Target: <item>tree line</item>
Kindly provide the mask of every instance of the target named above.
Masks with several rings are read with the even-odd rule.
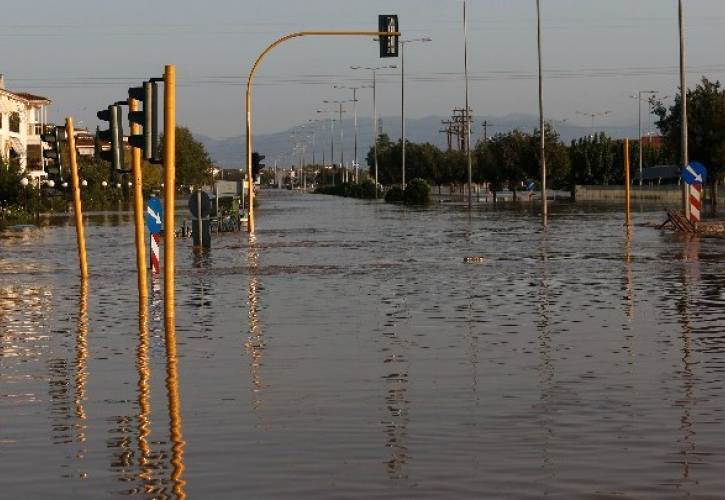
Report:
[[[624,149],[622,140],[616,140],[604,133],[583,137],[565,145],[553,125],[549,123],[545,127],[548,184],[551,189],[573,190],[575,185],[624,185]],[[516,130],[497,134],[486,142],[480,141],[472,147],[472,180],[479,184],[486,183],[493,193],[507,189],[514,192],[531,187],[537,188],[540,178],[539,155],[539,130],[528,131]],[[725,93],[719,82],[712,82],[704,77],[695,88],[688,91],[689,145],[690,161],[699,161],[706,165],[710,174],[708,183],[715,194],[725,172]],[[461,189],[468,179],[467,157],[462,150],[443,150],[430,143],[417,144],[407,141],[406,146],[406,179],[423,178],[433,186],[445,185]],[[678,94],[670,107],[657,100],[651,100],[652,111],[658,118],[656,124],[662,134],[662,144],[642,143],[644,166],[667,165],[679,165],[681,154],[681,98]],[[377,138],[378,162],[378,178],[382,185],[391,186],[401,183],[402,141],[393,142],[384,134]],[[631,143],[631,178],[634,183],[638,173],[639,140]],[[374,148],[367,153],[370,175],[374,176]]]

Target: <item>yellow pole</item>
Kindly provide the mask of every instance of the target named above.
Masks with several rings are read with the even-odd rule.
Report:
[[[166,351],[167,357],[167,391],[170,419],[170,429],[172,444],[172,479],[174,483],[173,489],[177,497],[186,499],[182,477],[184,468],[183,461],[184,442],[181,427],[180,395],[178,385],[177,357],[175,319],[175,164],[175,65],[166,65],[164,79],[165,83],[164,128],[164,180],[165,184],[164,199],[164,308]]]
[[[175,65],[166,65],[164,77],[165,87],[164,122],[164,156],[163,160],[165,189],[164,194],[164,219],[163,223],[164,235],[164,314],[167,333],[166,341],[169,342],[169,330],[175,330]]]
[[[248,217],[248,233],[254,233],[255,229],[254,200],[254,188],[252,162],[252,85],[255,73],[259,65],[266,55],[273,49],[280,44],[290,39],[307,36],[361,36],[382,37],[401,36],[400,32],[380,32],[376,31],[372,32],[362,31],[309,31],[303,32],[292,33],[280,38],[265,49],[256,61],[249,73],[246,90],[246,138],[247,160],[247,176],[249,180],[248,193],[249,206]]]
[[[137,263],[139,300],[141,309],[141,303],[145,303],[148,298],[145,244],[144,219],[143,181],[142,170],[141,149],[137,148],[132,148],[132,171],[134,187],[134,206],[135,236]],[[139,107],[139,101],[129,98],[129,108],[131,112],[138,111]],[[132,123],[130,129],[131,135],[137,135],[141,133],[141,126],[136,123]]]
[[[69,116],[66,120],[66,131],[69,154],[74,205],[77,237],[77,242],[80,264],[81,277],[84,281],[88,279],[88,270],[83,218],[79,176],[77,163],[73,119]]]
[[[626,216],[626,220],[625,224],[627,227],[631,226],[631,197],[630,174],[630,164],[629,139],[625,137],[624,144],[624,158],[625,180],[625,196]],[[641,139],[640,141],[640,148],[641,146]]]

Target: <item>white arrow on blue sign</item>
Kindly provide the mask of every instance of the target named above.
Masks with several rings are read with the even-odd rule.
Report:
[[[707,170],[705,166],[701,163],[697,162],[692,162],[683,170],[682,177],[685,182],[690,185],[697,184],[704,184],[707,179]]]
[[[148,203],[145,215],[146,224],[151,234],[156,234],[161,233],[163,225],[162,224],[162,217],[163,211],[161,201],[159,198],[151,198]]]

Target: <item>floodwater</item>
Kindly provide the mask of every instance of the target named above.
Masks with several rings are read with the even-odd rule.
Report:
[[[469,217],[460,205],[413,209],[340,198],[267,191],[262,194],[256,241],[248,242],[246,234],[215,235],[211,253],[195,256],[187,239],[177,241],[177,356],[165,348],[160,291],[151,293],[148,322],[139,319],[131,214],[98,214],[87,217],[87,236],[91,274],[87,289],[80,284],[73,224],[62,217],[37,230],[0,233],[0,496],[4,498],[303,498],[722,498],[725,494],[725,273],[722,239],[687,239],[642,225],[663,220],[662,211],[637,212],[631,238],[623,231],[621,210],[570,206],[555,207],[547,233],[531,209],[479,210]],[[483,263],[463,263],[469,256],[484,256]]]

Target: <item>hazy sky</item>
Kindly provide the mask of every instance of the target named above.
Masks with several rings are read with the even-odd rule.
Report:
[[[239,135],[243,130],[243,84],[254,60],[269,43],[290,31],[331,29],[376,30],[377,14],[398,14],[405,38],[431,36],[433,43],[409,45],[406,54],[408,116],[448,115],[452,107],[463,105],[463,53],[462,0],[67,0],[27,0],[2,3],[0,68],[8,88],[46,95],[54,101],[50,115],[55,122],[70,114],[92,128],[98,124],[94,112],[126,96],[128,87],[162,74],[164,64],[176,63],[178,78],[178,121],[199,133],[219,138]],[[636,122],[636,101],[628,97],[638,90],[655,89],[672,96],[678,84],[677,0],[542,0],[545,82],[545,115],[550,119],[589,124],[590,120],[576,113],[613,112],[597,123],[624,125]],[[276,48],[259,69],[255,99],[255,124],[258,133],[276,132],[315,117],[323,99],[350,99],[352,92],[332,89],[333,85],[368,84],[370,74],[349,70],[350,65],[373,66],[400,61],[379,59],[377,46],[368,38],[299,38]],[[535,0],[468,0],[471,103],[476,115],[537,114]],[[686,0],[689,78],[692,87],[702,74],[721,80],[725,74],[725,0]],[[400,116],[400,78],[395,72],[381,79],[378,96],[382,116]],[[371,115],[371,94],[363,89],[359,97],[360,114]]]

